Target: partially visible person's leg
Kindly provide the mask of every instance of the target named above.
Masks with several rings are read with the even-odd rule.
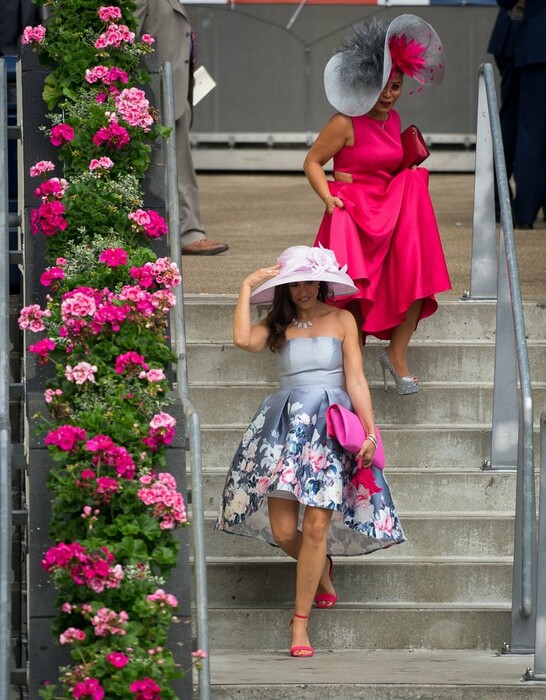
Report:
[[[423,304],[422,300],[418,299],[408,309],[406,320],[401,324],[393,329],[390,341],[387,350],[388,356],[396,371],[402,377],[410,375],[406,361],[406,351],[412,336],[416,328],[420,315]]]
[[[268,510],[269,518],[272,534],[276,544],[288,555],[294,559],[298,559],[302,541],[302,533],[298,529],[298,523],[300,504],[298,500],[273,497],[268,497]]]
[[[189,134],[191,115],[189,104],[181,117],[175,123],[175,136],[177,156],[179,210],[182,254],[187,255],[215,255],[223,252],[229,248],[225,243],[212,242],[207,239],[201,218],[200,207],[199,190],[193,163]]]
[[[544,204],[546,188],[546,126],[546,64],[533,64],[520,69],[520,104],[517,145],[514,166],[514,177],[516,185],[516,191],[514,203],[514,217],[518,228],[531,228],[540,208]]]

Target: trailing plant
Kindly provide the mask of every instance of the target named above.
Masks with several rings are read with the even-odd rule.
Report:
[[[26,27],[22,41],[38,49],[40,60],[51,69],[43,91],[51,123],[41,128],[59,152],[59,164],[40,160],[29,169],[36,182],[37,207],[31,213],[31,234],[47,237],[47,265],[39,281],[47,288],[46,303],[23,308],[18,323],[25,332],[39,334],[28,348],[39,364],[52,367],[44,392],[46,411],[37,418],[53,463],[46,482],[52,493],[51,546],[41,563],[55,585],[57,613],[52,626],[60,644],[69,648],[73,664],[60,669],[59,681],[40,690],[42,698],[165,700],[175,697],[171,682],[182,673],[167,643],[167,633],[176,616],[177,599],[165,590],[167,576],[177,562],[178,543],[172,531],[188,524],[184,501],[171,474],[166,471],[166,450],[175,436],[176,419],[168,410],[173,401],[167,376],[175,358],[166,342],[168,315],[175,302],[173,290],[181,281],[177,265],[153,252],[151,243],[167,233],[166,223],[158,213],[143,207],[142,181],[148,167],[153,139],[168,135],[142,87],[149,77],[140,66],[141,58],[152,51],[153,37],[135,38],[134,4],[123,0],[106,7],[92,0],[42,0],[53,15],[47,27]],[[196,665],[205,654],[194,652]]]

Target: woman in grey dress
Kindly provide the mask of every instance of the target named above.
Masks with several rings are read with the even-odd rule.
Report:
[[[263,401],[243,437],[227,475],[216,530],[256,537],[281,547],[285,553],[297,560],[295,608],[291,624],[291,656],[313,656],[307,633],[307,619],[313,603],[319,608],[331,607],[338,601],[331,579],[332,561],[328,553],[347,556],[368,553],[405,540],[382,470],[370,466],[377,444],[371,398],[363,370],[358,331],[352,314],[325,303],[330,297],[352,295],[356,289],[330,250],[297,246],[285,250],[274,267],[259,269],[242,280],[234,321],[234,344],[252,353],[268,348],[277,354],[280,389]],[[358,414],[367,436],[356,456],[348,453],[326,431],[325,412],[333,402],[342,405]],[[252,325],[250,303],[264,303],[273,300],[273,307],[265,319]],[[353,478],[359,467],[371,471],[373,488]]]

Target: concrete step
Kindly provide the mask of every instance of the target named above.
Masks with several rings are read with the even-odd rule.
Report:
[[[309,633],[314,647],[321,652],[328,650],[371,649],[485,649],[498,648],[508,639],[510,622],[509,605],[498,603],[471,605],[438,603],[378,604],[371,603],[358,605],[339,604],[332,610],[312,612],[309,622]],[[212,652],[225,651],[264,651],[286,649],[289,642],[288,626],[293,607],[242,606],[218,607],[211,603],[209,607],[209,623],[210,645]]]
[[[441,603],[482,604],[489,605],[493,602],[509,604],[511,599],[512,579],[512,561],[509,557],[493,559],[475,558],[431,559],[413,559],[392,557],[388,560],[368,556],[365,561],[339,558],[334,559],[334,583],[339,601],[347,605],[372,603],[377,604]],[[208,560],[207,577],[209,598],[215,606],[289,606],[294,601],[295,581],[295,563],[287,558],[273,560],[265,558],[238,560],[223,558]]]
[[[414,338],[438,342],[442,340],[494,340],[496,304],[492,302],[471,302],[455,300],[440,300],[438,311],[419,325]],[[187,294],[185,298],[185,322],[187,337],[192,341],[230,342],[232,337],[232,323],[236,300],[236,295],[201,295]],[[546,306],[543,302],[527,301],[523,303],[526,332],[529,338],[538,341],[546,341]],[[264,317],[268,310],[267,306],[253,307],[253,318],[257,320]]]
[[[380,426],[385,423],[406,424],[409,411],[415,424],[437,425],[442,424],[484,424],[491,420],[492,386],[474,383],[455,383],[447,384],[439,383],[422,383],[420,393],[409,396],[399,396],[392,386],[386,393],[378,383],[371,383],[372,398],[377,422]],[[240,424],[250,421],[263,398],[276,390],[276,385],[268,383],[258,384],[199,384],[195,383],[190,388],[190,398],[201,418],[202,424],[227,425]],[[537,406],[546,405],[546,384],[536,383],[532,394]],[[461,456],[464,460],[464,451]],[[538,414],[536,420],[538,426]]]
[[[454,425],[431,426],[399,425],[386,424],[382,422],[381,427],[389,469],[412,464],[417,465],[421,468],[441,469],[479,469],[490,455],[491,433],[491,425],[475,426]],[[242,423],[240,425],[225,427],[204,425],[202,434],[203,466],[205,470],[218,468],[221,463],[225,473],[247,425]],[[537,430],[536,446],[538,450],[538,431]]]
[[[427,344],[423,341],[415,340],[408,351],[408,362],[412,372],[423,382],[473,382],[482,383],[493,382],[494,362],[494,346],[490,343],[460,342]],[[229,382],[242,383],[275,382],[277,375],[275,354],[269,352],[247,353],[230,344],[214,343],[190,343],[188,347],[188,370],[192,383]],[[382,372],[377,358],[383,346],[372,344],[364,348],[364,364],[367,381],[377,383],[382,382]],[[533,342],[528,347],[532,380],[540,381],[544,380],[544,365],[546,357],[546,342]]]
[[[347,651],[329,651],[304,660],[290,659],[284,647],[271,654],[263,654],[256,651],[235,653],[213,653],[210,660],[213,700],[347,700],[537,700],[546,697],[546,688],[544,684],[529,682],[522,683],[521,678],[526,669],[534,665],[534,657],[530,655],[501,655],[493,651],[468,649],[422,651],[414,649],[404,650],[374,651],[363,649]]]
[[[503,512],[481,512],[465,513],[463,518],[459,512],[432,512],[427,514],[398,511],[407,541],[389,549],[373,553],[373,558],[383,558],[388,561],[390,557],[404,556],[408,558],[421,557],[509,557],[513,555],[513,518]],[[281,550],[254,538],[240,536],[214,531],[213,527],[216,520],[216,513],[208,512],[205,519],[205,543],[207,556],[212,558],[223,557],[245,558],[250,557],[286,557]],[[363,558],[355,558],[356,562]]]
[[[380,423],[389,471],[393,468],[417,465],[420,469],[471,470],[479,470],[490,456],[491,446],[491,425],[443,425],[427,426]],[[202,425],[202,451],[203,467],[205,471],[219,469],[226,472],[247,425],[243,423],[230,427]],[[539,434],[537,426],[535,437],[535,451],[539,455]]]
[[[433,505],[434,510],[445,511],[455,510],[466,514],[479,510],[504,511],[513,512],[515,505],[516,472],[468,471],[454,471],[426,469],[422,470],[411,468],[388,468],[386,473],[396,506],[399,511],[428,513]],[[219,508],[227,469],[204,472],[204,503],[208,510],[215,511]]]

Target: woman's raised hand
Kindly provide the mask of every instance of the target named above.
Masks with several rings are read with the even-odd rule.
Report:
[[[248,285],[253,288],[274,277],[278,275],[282,266],[278,263],[272,266],[264,268],[261,268],[250,274],[244,279],[244,283]]]

